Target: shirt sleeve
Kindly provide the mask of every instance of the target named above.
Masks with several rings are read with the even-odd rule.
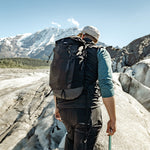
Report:
[[[99,49],[97,53],[98,63],[98,77],[100,89],[102,97],[105,98],[114,96],[114,91],[112,79],[112,72],[111,63],[111,59],[110,55],[105,48],[100,48],[102,49]]]

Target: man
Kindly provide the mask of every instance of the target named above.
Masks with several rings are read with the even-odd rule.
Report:
[[[65,150],[92,150],[96,141],[99,132],[102,126],[102,119],[101,114],[100,103],[99,98],[101,93],[102,98],[108,112],[110,119],[107,125],[107,131],[108,135],[113,135],[116,131],[116,122],[115,105],[114,92],[112,80],[111,59],[109,53],[103,48],[99,48],[95,45],[99,39],[100,33],[95,27],[91,26],[85,26],[79,35],[86,43],[89,46],[86,48],[87,54],[85,69],[85,74],[84,89],[82,93],[78,98],[71,100],[67,101],[63,99],[54,97],[55,101],[55,116],[57,120],[63,121],[64,125],[66,126],[67,132],[65,144]],[[99,87],[97,84],[97,80],[99,80]]]

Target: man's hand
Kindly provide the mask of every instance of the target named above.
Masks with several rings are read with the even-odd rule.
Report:
[[[57,109],[56,100],[56,96],[54,96],[55,109],[55,117],[57,120],[62,121],[60,115],[58,107]]]
[[[62,121],[61,118],[59,111],[59,109],[57,108],[55,108],[55,118],[60,121]]]
[[[110,119],[107,124],[107,131],[106,131],[108,134],[108,136],[113,135],[116,131],[116,121],[111,121]]]

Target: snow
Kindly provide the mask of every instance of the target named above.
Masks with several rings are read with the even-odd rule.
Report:
[[[57,29],[56,28],[53,32],[53,28],[49,28],[41,31],[36,32],[36,33],[31,35],[30,37],[31,39],[36,37],[37,36],[41,37],[39,38],[34,42],[32,46],[30,46],[30,53],[27,54],[34,53],[35,53],[37,49],[41,49],[42,50],[44,46],[46,46],[48,42],[49,44],[50,40],[52,42],[54,39],[54,35],[58,34],[57,33]]]
[[[12,39],[16,37],[17,36],[8,36],[10,37],[6,37],[0,38],[0,41],[7,39]]]
[[[49,41],[46,45],[46,46],[52,44],[56,43],[55,42],[55,38],[54,34],[53,34]]]
[[[1,41],[7,38],[8,37],[3,37],[5,38],[0,38],[0,42]]]
[[[31,84],[35,81],[41,79],[42,77],[46,77],[48,75],[44,73],[31,73],[33,74],[29,74],[19,78],[7,79],[0,81],[0,90],[3,90],[9,88],[18,88],[26,85]]]
[[[3,40],[5,41],[6,46],[8,46],[12,47],[11,42],[11,41],[7,39]]]
[[[127,68],[125,72],[127,75],[133,77],[140,82],[145,85],[149,87],[150,87],[150,59],[146,59],[141,61],[140,61],[134,65],[130,67]]]
[[[141,61],[139,62],[141,62],[149,65],[150,67],[150,59],[145,59]]]
[[[20,42],[31,35],[33,34],[31,33],[25,33],[25,35],[24,33],[18,41],[17,40],[17,44],[20,48],[22,46],[22,42]]]

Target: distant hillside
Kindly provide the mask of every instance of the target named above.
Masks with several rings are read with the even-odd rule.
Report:
[[[48,68],[50,63],[47,63],[47,61],[38,59],[24,58],[4,58],[0,59],[0,68],[23,68],[27,69],[28,67],[28,69],[37,68]]]
[[[80,31],[80,29],[76,28],[60,29],[56,28],[52,28],[50,27],[32,34],[31,33],[21,34],[23,35],[18,35],[14,37],[0,38],[0,58],[14,58],[19,57],[23,58],[27,57],[37,59],[47,60],[48,57],[52,51],[55,45],[55,41],[64,37],[70,36],[73,35],[77,35]],[[103,43],[99,42],[98,44],[103,46],[107,46]]]

